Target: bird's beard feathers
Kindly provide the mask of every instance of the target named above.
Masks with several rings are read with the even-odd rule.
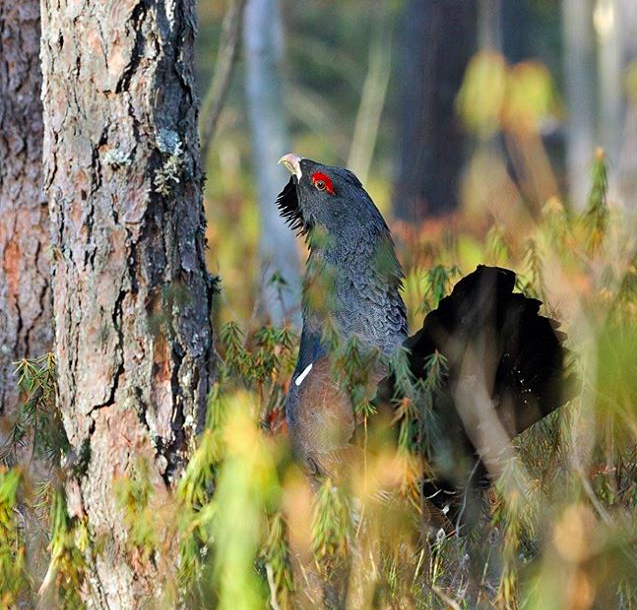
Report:
[[[290,228],[295,231],[300,235],[306,234],[310,228],[310,223],[304,217],[300,208],[297,189],[297,178],[292,176],[282,191],[278,196],[276,202],[282,217],[284,218]]]

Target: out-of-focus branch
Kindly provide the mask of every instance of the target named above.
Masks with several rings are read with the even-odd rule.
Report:
[[[372,159],[377,137],[382,111],[385,101],[391,68],[391,28],[389,22],[389,11],[383,7],[380,11],[377,19],[376,32],[370,46],[368,71],[365,81],[356,120],[352,142],[348,158],[348,167],[354,171],[363,182],[365,182]]]
[[[223,21],[219,50],[212,80],[204,101],[200,121],[200,131],[202,164],[205,166],[216,127],[232,78],[233,71],[238,57],[242,19],[246,0],[231,0]]]

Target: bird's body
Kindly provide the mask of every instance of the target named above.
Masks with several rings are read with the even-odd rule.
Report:
[[[355,338],[363,349],[380,354],[367,378],[371,397],[382,379],[385,392],[394,393],[388,362],[403,345],[410,351],[410,369],[416,380],[426,378],[428,358],[439,352],[444,357],[449,371],[432,404],[439,424],[426,450],[431,455],[438,478],[423,484],[423,489],[451,491],[462,478],[472,477],[478,464],[481,476],[492,459],[488,452],[496,437],[509,439],[563,403],[563,349],[554,322],[538,315],[539,301],[513,293],[515,273],[502,269],[481,267],[458,283],[451,296],[443,300],[437,310],[428,315],[420,332],[408,339],[405,306],[400,294],[403,275],[387,225],[356,177],[347,170],[288,155],[282,159],[294,175],[277,200],[281,211],[295,229],[308,234],[310,251],[304,283],[303,324],[299,357],[286,404],[286,412],[292,444],[297,455],[307,464],[313,474],[331,474],[331,466],[349,447],[356,425],[351,396],[338,384],[330,367],[330,333],[335,333],[341,343]]]
[[[353,337],[359,339],[362,350],[376,350],[388,358],[407,338],[406,309],[400,294],[402,274],[387,225],[377,209],[354,175],[345,170],[320,166],[321,170],[340,177],[357,195],[357,200],[347,208],[354,217],[347,219],[336,214],[325,223],[319,223],[314,215],[302,221],[315,232],[309,237],[310,251],[304,280],[303,325],[299,357],[286,403],[286,413],[292,444],[296,452],[314,472],[325,472],[322,466],[332,455],[348,445],[356,426],[350,398],[339,388],[329,369],[329,338],[325,335],[331,331],[343,342]],[[282,212],[293,222],[298,222],[300,185],[290,182],[278,199]],[[387,370],[379,364],[369,377],[377,383],[386,375]],[[318,164],[304,159],[303,164],[308,175],[318,173]]]

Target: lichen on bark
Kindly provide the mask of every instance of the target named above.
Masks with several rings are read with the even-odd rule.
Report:
[[[53,271],[54,314],[59,375],[59,402],[71,446],[90,452],[86,470],[78,476],[70,504],[87,521],[92,539],[100,542],[92,558],[91,600],[98,607],[140,608],[141,602],[161,595],[161,561],[154,555],[143,560],[131,553],[126,528],[114,492],[114,481],[130,476],[141,460],[149,466],[148,477],[158,497],[172,487],[189,456],[198,430],[203,424],[214,356],[210,315],[214,282],[206,270],[201,172],[197,134],[197,104],[193,76],[194,0],[122,0],[100,3],[66,0],[43,0],[42,52],[45,129],[45,185],[51,208],[54,256]],[[164,188],[157,189],[157,175],[171,170]],[[167,133],[174,134],[179,150],[164,146]]]

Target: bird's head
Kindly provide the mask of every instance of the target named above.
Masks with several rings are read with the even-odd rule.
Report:
[[[290,153],[280,159],[293,175],[277,200],[281,214],[295,230],[308,235],[309,255],[304,278],[303,313],[304,327],[319,337],[326,331],[328,318],[343,338],[358,334],[366,344],[378,347],[387,355],[406,338],[405,307],[399,293],[402,285],[403,275],[388,226],[356,176],[347,169],[322,164]]]
[[[313,229],[320,228],[330,236],[338,239],[362,237],[377,233],[387,233],[388,229],[385,221],[356,176],[347,169],[325,165],[290,153],[283,156],[280,161],[292,174],[290,180],[277,199],[277,204],[282,215],[292,228],[304,234]]]

